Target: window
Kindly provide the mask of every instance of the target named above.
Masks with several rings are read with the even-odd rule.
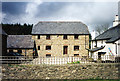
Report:
[[[51,50],[51,46],[46,46],[46,50]]]
[[[18,50],[18,53],[22,53],[22,50]]]
[[[14,51],[10,49],[9,52],[13,52]]]
[[[38,50],[40,50],[40,46],[38,46]]]
[[[63,35],[63,39],[67,39],[67,35]]]
[[[74,54],[74,56],[79,56],[79,54]]]
[[[79,35],[74,35],[74,39],[78,39]]]
[[[50,40],[50,35],[46,35],[46,39],[49,40]]]
[[[46,57],[51,57],[51,54],[46,54]]]
[[[67,54],[68,50],[68,46],[64,46],[63,49],[63,54]]]
[[[40,39],[40,35],[38,35],[38,39]]]
[[[101,44],[103,44],[103,40],[102,39]]]
[[[79,46],[74,46],[74,50],[76,51],[79,50]]]

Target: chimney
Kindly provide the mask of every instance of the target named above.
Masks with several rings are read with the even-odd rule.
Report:
[[[120,24],[119,16],[117,14],[115,17],[115,21],[113,21],[113,27],[118,26],[116,25]]]
[[[96,35],[96,32],[94,30],[91,32],[92,38],[92,40],[95,39]]]

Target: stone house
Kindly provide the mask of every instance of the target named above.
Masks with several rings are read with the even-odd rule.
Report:
[[[75,56],[88,57],[88,50],[85,49],[89,48],[89,34],[88,27],[84,24],[82,22],[76,21],[41,21],[39,22],[33,27],[32,32],[32,38],[36,43],[36,47],[38,52],[38,56],[46,57],[57,56],[55,57],[60,56]]]
[[[91,43],[91,48],[93,49],[89,50],[90,52],[90,57],[91,55],[93,59],[94,57],[94,60],[100,59],[103,60],[115,60],[116,57],[120,57],[120,22],[118,16],[119,15],[116,15],[115,20],[113,23],[113,27],[108,29],[108,30],[99,35],[93,39]]]
[[[21,54],[25,56],[32,56],[36,55],[35,47],[34,46],[35,44],[33,40],[32,41],[32,36],[30,35],[8,35],[7,42],[7,52],[16,52]]]

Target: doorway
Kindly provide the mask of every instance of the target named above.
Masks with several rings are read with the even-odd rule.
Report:
[[[101,52],[98,52],[98,60],[101,60]]]

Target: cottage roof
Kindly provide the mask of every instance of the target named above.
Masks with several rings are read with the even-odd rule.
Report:
[[[86,25],[79,21],[41,21],[39,22],[34,26],[32,30],[32,34],[89,34],[88,27]]]
[[[104,48],[103,45],[102,47],[98,47],[91,49],[86,49],[89,50],[91,52],[95,52]]]
[[[32,35],[8,35],[7,40],[7,48],[33,48],[34,46],[34,41],[32,39]]]
[[[114,27],[111,28],[101,34],[94,39],[95,40],[107,40],[106,43],[111,43],[117,41],[119,38],[120,40],[120,23],[118,26]]]

